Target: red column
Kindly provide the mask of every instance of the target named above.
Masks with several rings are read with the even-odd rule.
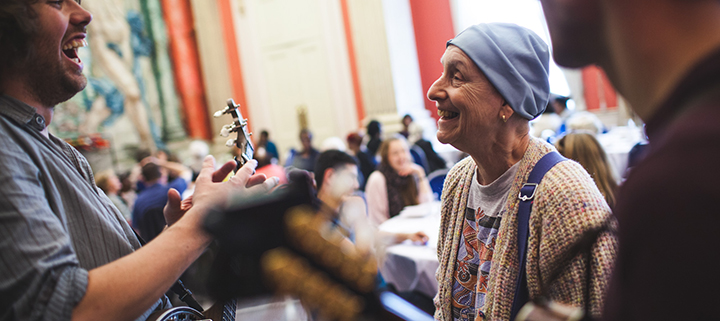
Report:
[[[223,38],[225,45],[226,54],[233,97],[236,103],[240,105],[240,111],[244,117],[249,119],[249,108],[248,108],[242,73],[242,69],[240,57],[233,18],[231,0],[219,0],[218,3],[221,23],[223,31]],[[251,126],[252,122],[249,121],[247,130],[251,132]]]
[[[587,111],[601,111],[618,107],[618,102],[616,93],[604,72],[601,68],[595,66],[591,66],[582,69],[582,78],[584,89],[584,95]]]
[[[455,36],[452,17],[450,0],[410,0],[410,4],[415,34],[421,81],[424,95],[426,94],[432,84],[442,73],[443,69],[440,60],[445,50],[445,46],[446,42]],[[430,110],[433,117],[438,120],[437,111],[434,103],[426,98],[425,103],[426,109]]]
[[[348,5],[347,0],[340,0],[341,6],[347,48],[352,80],[355,99],[358,122],[358,126],[362,128],[362,121],[365,116],[364,105],[360,83],[356,58],[353,39]]]
[[[183,107],[185,124],[190,137],[200,139],[211,140],[210,124],[208,115],[197,47],[194,35],[194,22],[189,0],[161,0],[165,22],[168,30],[169,45],[176,85]]]

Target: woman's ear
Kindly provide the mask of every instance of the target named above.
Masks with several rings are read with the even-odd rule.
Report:
[[[501,120],[505,121],[509,120],[514,113],[514,111],[510,105],[503,99],[503,103],[499,110]]]

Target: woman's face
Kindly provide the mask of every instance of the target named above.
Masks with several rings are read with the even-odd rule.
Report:
[[[388,162],[391,167],[396,171],[398,171],[406,166],[410,162],[410,158],[409,149],[405,141],[401,140],[394,140],[389,143],[388,154]]]
[[[494,131],[503,123],[500,108],[504,102],[503,98],[471,59],[458,47],[451,45],[446,49],[441,61],[443,65],[443,74],[433,84],[428,92],[428,98],[435,101],[439,116],[437,137],[440,142],[452,145],[461,150],[466,151],[470,148],[487,141],[487,136]]]

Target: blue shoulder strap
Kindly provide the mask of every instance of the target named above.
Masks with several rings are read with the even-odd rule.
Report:
[[[529,300],[529,292],[527,287],[526,262],[527,245],[529,230],[529,219],[535,194],[536,188],[546,173],[548,171],[558,163],[567,159],[557,152],[553,151],[542,157],[536,164],[530,173],[527,181],[522,187],[518,196],[520,201],[518,212],[518,228],[517,235],[519,262],[520,268],[516,284],[516,290],[511,311],[511,316],[510,320],[514,320],[518,312]]]

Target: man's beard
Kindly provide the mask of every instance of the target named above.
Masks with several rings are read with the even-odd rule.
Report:
[[[70,99],[76,94],[84,89],[87,83],[86,78],[80,74],[81,77],[72,77],[64,68],[63,61],[51,61],[42,57],[42,53],[36,51],[27,56],[24,70],[25,77],[30,85],[29,92],[36,100],[44,106],[54,106]]]

